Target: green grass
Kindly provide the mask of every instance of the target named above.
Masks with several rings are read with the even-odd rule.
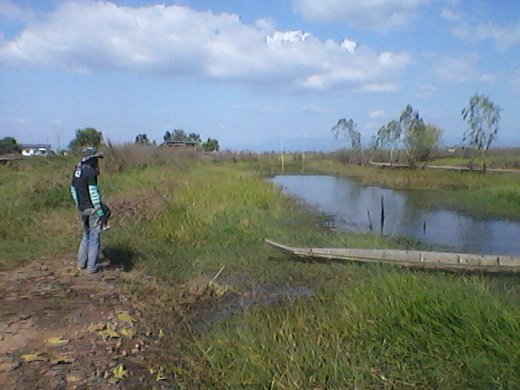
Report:
[[[336,278],[316,289],[314,297],[298,299],[285,305],[258,305],[246,310],[243,315],[230,318],[201,337],[200,350],[205,351],[202,357],[208,365],[208,375],[204,382],[205,388],[217,388],[220,382],[238,388],[253,386],[278,389],[295,388],[308,389],[319,388],[336,389],[353,388],[374,389],[387,388],[456,389],[511,389],[518,388],[520,315],[519,306],[508,306],[491,292],[486,280],[476,277],[466,277],[403,272],[384,267],[335,267]],[[321,269],[327,274],[332,270]]]
[[[150,324],[164,333],[156,364],[164,367],[179,388],[220,389],[225,388],[292,389],[520,389],[520,282],[514,277],[445,274],[438,272],[414,272],[386,266],[327,263],[299,261],[281,254],[263,242],[266,237],[295,246],[342,246],[375,248],[416,248],[419,244],[405,239],[392,239],[373,234],[338,233],[322,227],[323,217],[311,213],[264,179],[255,166],[265,173],[277,170],[269,161],[204,161],[194,158],[164,160],[154,165],[146,154],[137,154],[136,162],[126,161],[121,153],[106,157],[99,180],[103,197],[113,209],[112,229],[102,235],[105,257],[128,270],[139,270],[159,281],[150,288],[141,279],[130,286],[137,301],[147,303],[144,314]],[[73,258],[79,237],[79,226],[67,189],[74,160],[23,161],[14,166],[0,166],[0,199],[9,206],[0,210],[0,217],[8,221],[7,228],[2,227],[0,245],[2,266],[12,268],[34,257],[59,255]],[[502,197],[514,202],[515,182],[488,185],[481,177],[442,176],[445,185],[464,185],[472,191],[488,191],[491,201]],[[208,288],[197,295],[190,295],[188,285],[202,278]],[[432,178],[417,172],[417,182],[428,183]],[[219,273],[212,285],[207,282]]]
[[[430,165],[449,165],[469,167],[472,166],[476,169],[481,169],[483,160],[485,163],[487,168],[496,169],[520,169],[520,160],[518,156],[518,151],[514,152],[490,153],[483,159],[480,157],[469,158],[471,157],[451,157],[442,158],[432,161]]]
[[[11,162],[7,165],[0,166],[0,198],[5,206],[0,208],[0,254],[0,269],[12,268],[27,260],[48,255],[61,256],[68,252],[68,248],[73,242],[71,237],[75,231],[73,220],[75,216],[70,198],[68,173],[67,165],[71,160],[58,158],[54,159],[37,158]]]

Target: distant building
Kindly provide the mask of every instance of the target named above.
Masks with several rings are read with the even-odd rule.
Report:
[[[51,149],[51,145],[47,144],[19,144],[18,146],[23,156],[47,156],[54,153]]]
[[[169,147],[190,147],[194,148],[198,146],[199,146],[199,142],[193,141],[167,141],[162,145]]]

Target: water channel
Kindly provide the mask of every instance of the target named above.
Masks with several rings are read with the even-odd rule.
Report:
[[[486,254],[520,255],[520,222],[496,219],[478,218],[443,209],[432,210],[421,206],[421,191],[400,191],[371,186],[364,186],[352,180],[330,176],[318,175],[278,175],[271,179],[272,182],[282,187],[284,193],[295,196],[333,218],[335,228],[359,232],[374,231],[379,232],[381,227],[381,204],[384,203],[384,217],[383,234],[405,236],[427,243],[445,247],[451,251]]]

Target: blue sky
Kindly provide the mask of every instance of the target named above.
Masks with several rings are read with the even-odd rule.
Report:
[[[331,129],[341,117],[354,119],[365,146],[381,126],[398,116],[408,103],[427,121],[443,130],[443,140],[446,145],[461,143],[466,126],[460,114],[474,93],[485,94],[502,109],[500,127],[496,146],[520,146],[520,2],[509,0],[187,0],[172,1],[118,0],[104,2],[85,0],[0,0],[0,137],[13,136],[21,143],[51,143],[54,148],[65,148],[73,138],[76,129],[94,127],[113,143],[133,142],[137,134],[146,133],[150,139],[161,142],[165,132],[179,129],[200,134],[203,139],[216,138],[224,150],[332,150],[347,144],[332,137]]]

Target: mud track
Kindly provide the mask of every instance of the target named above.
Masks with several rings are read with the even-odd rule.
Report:
[[[121,269],[111,269],[107,264],[99,273],[91,275],[75,269],[73,259],[41,259],[25,267],[12,271],[0,272],[0,388],[12,390],[58,389],[174,389],[153,356],[160,347],[160,337],[148,328],[142,314],[143,303],[136,302],[131,294],[126,293]]]

